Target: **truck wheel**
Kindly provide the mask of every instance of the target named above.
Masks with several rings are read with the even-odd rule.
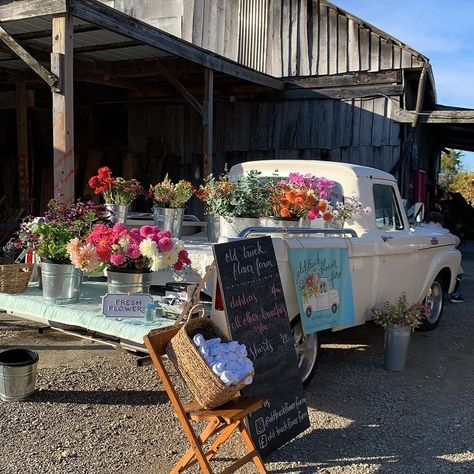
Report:
[[[423,322],[420,330],[424,331],[428,331],[432,330],[436,328],[441,318],[443,309],[443,287],[441,279],[438,275],[431,285],[424,300],[424,304],[427,305],[430,310],[429,314]]]
[[[303,385],[305,387],[309,384],[314,374],[316,368],[319,351],[319,339],[317,333],[306,335],[304,334],[300,317],[295,317],[291,323],[295,349],[296,350],[298,366],[299,368]]]

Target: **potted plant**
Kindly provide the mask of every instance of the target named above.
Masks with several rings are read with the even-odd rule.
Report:
[[[208,214],[212,216],[219,216],[219,234],[229,237],[235,236],[246,227],[259,225],[259,219],[268,208],[271,189],[271,178],[262,177],[260,171],[252,170],[236,181],[230,182],[227,171],[216,180],[212,175],[207,177],[203,184],[196,193],[198,197],[205,205]]]
[[[181,180],[176,183],[172,183],[167,174],[163,181],[158,183],[150,188],[149,194],[153,200],[154,204],[153,208],[154,220],[155,225],[164,230],[170,230],[172,237],[180,238],[182,233],[182,226],[184,215],[184,207],[193,194],[194,189],[191,183],[186,180]]]
[[[108,293],[124,293],[149,292],[152,278],[152,272],[172,267],[176,270],[181,270],[186,265],[191,264],[187,251],[183,249],[183,243],[177,239],[172,239],[170,231],[162,231],[156,226],[147,225],[137,228],[127,229],[123,223],[117,223],[112,227],[102,224],[95,225],[89,235],[83,240],[77,238],[70,240],[67,246],[67,250],[73,264],[76,268],[90,271],[101,271],[107,268]]]
[[[81,272],[72,265],[67,249],[68,242],[74,238],[84,239],[91,230],[93,224],[100,220],[101,216],[92,202],[83,202],[79,200],[69,206],[58,198],[50,201],[46,213],[40,218],[27,217],[21,225],[18,237],[19,246],[26,246],[35,252],[41,258],[41,275],[43,296],[47,301],[59,304],[76,303],[79,299],[82,276]]]
[[[428,306],[418,303],[409,304],[405,293],[404,292],[392,303],[386,301],[380,308],[372,308],[372,313],[374,321],[385,328],[385,347],[384,366],[387,370],[398,371],[402,371],[405,366],[411,332],[417,327],[421,325],[423,318],[425,318],[429,310]]]
[[[108,218],[112,223],[121,222],[126,223],[127,215],[130,205],[138,196],[144,192],[143,187],[136,179],[126,180],[120,177],[114,178],[109,167],[105,166],[98,169],[98,175],[89,178],[89,186],[93,189],[95,194],[102,194],[108,214]]]

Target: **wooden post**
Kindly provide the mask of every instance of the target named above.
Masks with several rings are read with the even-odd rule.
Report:
[[[213,137],[213,91],[214,79],[213,70],[205,68],[204,104],[203,129],[203,176],[205,177],[212,172]]]
[[[54,158],[54,184],[55,194],[62,193],[62,199],[67,203],[72,203],[74,199],[74,126],[73,115],[74,111],[73,96],[73,24],[72,17],[68,15],[62,15],[52,18],[52,44],[51,67],[53,73],[59,78],[58,85],[59,92],[52,91],[53,107],[53,136]]]
[[[22,208],[28,209],[30,197],[29,176],[28,140],[27,111],[26,85],[24,81],[16,83],[16,98],[17,142],[18,170],[19,196],[19,203]]]

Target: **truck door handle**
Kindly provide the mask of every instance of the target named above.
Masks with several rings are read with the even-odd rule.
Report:
[[[393,236],[381,236],[382,240],[385,242],[394,238]]]

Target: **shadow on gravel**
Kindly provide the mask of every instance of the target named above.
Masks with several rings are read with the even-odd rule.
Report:
[[[51,390],[46,389],[36,391],[27,401],[31,403],[41,403],[60,404],[65,403],[78,404],[115,405],[144,406],[148,406],[168,403],[168,398],[165,391],[126,390],[96,391],[89,391],[73,390],[69,391]]]

